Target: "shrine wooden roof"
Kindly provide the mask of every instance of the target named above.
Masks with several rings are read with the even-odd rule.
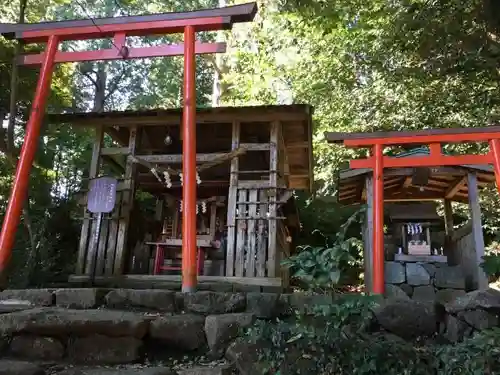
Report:
[[[231,148],[232,125],[235,121],[240,123],[241,132],[240,143],[269,143],[269,129],[272,122],[281,122],[285,154],[279,157],[290,166],[287,178],[291,189],[311,190],[313,181],[312,132],[312,107],[308,105],[297,104],[291,105],[233,107],[198,108],[196,117],[197,127],[197,154],[229,152]],[[118,147],[127,147],[129,136],[129,129],[136,126],[142,131],[141,153],[178,155],[182,153],[182,136],[181,131],[182,109],[156,109],[154,110],[53,114],[46,115],[46,119],[49,124],[67,124],[76,127],[104,127]],[[253,171],[250,178],[259,179],[258,171],[265,172],[269,167],[268,152],[249,152],[240,158],[240,170]],[[225,163],[212,168],[207,173],[206,181],[225,181],[229,185],[229,163]],[[163,141],[168,134],[173,138],[173,143],[167,149]],[[144,173],[144,178],[154,184],[155,180],[154,175]]]
[[[421,201],[430,201],[447,199],[459,202],[468,203],[467,173],[472,171],[476,172],[479,189],[495,182],[494,169],[488,165],[463,165],[450,167],[430,167],[428,180],[426,184],[422,186],[414,184],[412,180],[416,172],[416,168],[390,168],[384,169],[384,200],[388,202]],[[365,186],[367,177],[373,174],[371,169],[348,169],[340,170],[338,177],[338,184],[337,199],[341,204],[349,205],[362,203],[366,201],[366,193]],[[426,148],[419,148],[394,157],[423,156],[430,155]]]

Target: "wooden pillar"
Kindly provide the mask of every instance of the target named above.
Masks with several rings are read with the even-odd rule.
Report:
[[[372,272],[373,266],[373,176],[366,177],[366,214],[364,232],[364,273],[365,289],[365,293],[369,294],[373,294],[373,285],[372,280],[373,276]]]
[[[130,156],[134,156],[136,152],[138,130],[136,126],[130,128],[129,138],[128,153],[130,155],[127,159],[125,170],[124,185],[125,183],[126,189],[122,195],[122,205],[119,219],[117,241],[114,265],[114,275],[123,275],[125,262],[128,232],[130,221],[130,215],[132,210],[135,191],[135,186],[136,164]]]
[[[236,239],[236,207],[237,203],[238,181],[239,161],[239,157],[235,157],[231,160],[230,175],[230,183],[228,195],[227,214],[227,235],[226,258],[226,276],[234,276],[235,249]],[[232,145],[231,149],[235,150],[239,148],[240,140],[240,123],[236,121],[232,125]]]
[[[480,264],[484,255],[484,241],[481,217],[481,211],[479,201],[479,197],[477,181],[477,176],[475,172],[469,172],[467,177],[468,179],[468,192],[469,208],[471,216],[472,227],[472,231],[474,243],[475,257],[477,265],[475,268],[477,273],[477,276],[475,282],[477,289],[486,289],[488,286],[488,280],[484,272],[480,266]]]
[[[95,225],[92,225],[92,214],[87,211],[87,206],[84,209],[84,216],[80,238],[79,248],[75,273],[78,275],[88,274],[89,270],[87,264],[88,255],[93,251],[90,247],[93,246],[92,236],[93,232],[88,230],[92,227],[95,231]],[[100,168],[100,157],[104,133],[103,126],[95,127],[95,135],[92,155],[90,165],[89,176],[89,180],[96,178]]]
[[[490,141],[490,150],[493,156],[493,163],[495,174],[497,189],[500,193],[500,139],[494,139]]]
[[[452,204],[451,200],[448,199],[444,199],[444,211],[445,227],[445,231],[447,236],[451,236],[453,232],[453,225],[454,227],[453,218],[453,213]]]
[[[269,195],[269,211],[268,240],[268,277],[276,277],[278,265],[277,264],[277,219],[277,206],[276,202],[277,198],[278,170],[278,142],[279,138],[280,124],[278,121],[273,121],[270,126],[270,177],[269,182],[270,186]]]
[[[373,236],[373,292],[376,294],[384,294],[385,285],[384,268],[385,264],[384,249],[384,194],[383,155],[383,146],[379,144],[376,144],[373,149],[373,157],[375,161],[373,183],[373,219],[374,223]]]

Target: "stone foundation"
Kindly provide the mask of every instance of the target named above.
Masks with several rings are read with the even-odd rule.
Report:
[[[425,261],[416,261],[408,256],[399,260],[385,262],[386,295],[390,297],[406,299],[407,298],[422,302],[430,302],[440,300],[446,300],[465,294],[465,277],[461,266],[450,266],[443,262],[442,257],[426,257]]]

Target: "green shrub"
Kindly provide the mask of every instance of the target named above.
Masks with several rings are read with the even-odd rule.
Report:
[[[361,218],[364,208],[354,213],[341,227],[332,243],[325,237],[325,246],[311,246],[307,245],[298,247],[298,253],[284,260],[281,265],[290,269],[292,278],[300,280],[308,288],[312,290],[328,290],[334,288],[337,284],[353,283],[351,270],[357,270],[356,279],[359,279],[362,263],[362,255],[363,245],[362,241],[357,238],[353,237],[346,238],[349,227]]]
[[[259,343],[259,364],[263,366],[262,375],[330,374],[341,375],[402,375],[465,375],[500,374],[500,329],[485,331],[461,343],[453,345],[443,345],[408,342],[395,336],[381,332],[370,332],[371,310],[376,301],[373,297],[367,297],[359,295],[347,295],[336,299],[334,304],[316,307],[312,309],[316,314],[309,316],[298,314],[288,319],[273,322],[259,321],[247,332],[246,339],[251,343]]]

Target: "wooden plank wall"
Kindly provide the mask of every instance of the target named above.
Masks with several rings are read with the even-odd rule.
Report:
[[[281,124],[273,121],[270,125],[269,152],[269,176],[267,180],[239,180],[239,166],[238,157],[234,158],[231,164],[231,173],[227,213],[228,235],[226,254],[226,276],[245,277],[268,277],[272,278],[281,277],[284,285],[288,284],[288,272],[281,269],[281,262],[290,252],[290,245],[287,241],[288,235],[284,222],[284,218],[279,211],[279,193],[285,181],[279,176],[283,174],[284,167],[281,160],[285,155],[279,150],[285,148],[280,145]],[[237,148],[240,143],[240,128],[244,124],[237,123],[233,125],[233,149]],[[254,148],[261,151],[264,149]]]
[[[92,260],[96,259],[94,276],[118,275],[123,273],[127,246],[128,231],[130,216],[134,198],[135,164],[128,160],[126,167],[124,179],[118,179],[117,195],[114,209],[111,213],[103,215],[98,243],[95,246],[95,235],[97,228],[97,215],[91,214],[85,206],[75,275],[90,275]],[[103,128],[97,128],[90,168],[89,179],[99,177],[101,165],[101,155],[103,136],[104,132]],[[133,128],[130,130],[129,153],[133,155],[136,149],[137,129]]]

